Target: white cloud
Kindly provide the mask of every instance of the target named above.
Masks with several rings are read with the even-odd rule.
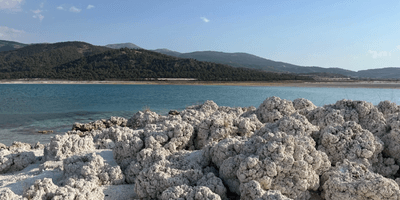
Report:
[[[383,51],[378,52],[378,51],[369,50],[368,53],[371,54],[372,58],[374,59],[391,56],[391,52]]]
[[[87,9],[91,9],[95,7],[94,5],[89,5],[88,4]]]
[[[44,2],[43,2],[40,4],[40,8],[43,8],[44,6]]]
[[[201,17],[201,18],[204,22],[208,23],[210,20],[205,17]]]
[[[38,18],[41,22],[44,18],[44,16],[42,14],[36,14],[38,15],[33,15],[33,18]]]
[[[25,1],[23,0],[0,0],[0,10],[6,9],[7,10],[16,11],[14,12],[22,11],[21,5],[23,5]]]
[[[70,12],[74,12],[77,13],[81,12],[81,9],[77,8],[74,6],[72,6],[69,10]]]
[[[399,45],[395,47],[398,48],[396,49],[400,50],[400,45]]]
[[[60,6],[57,7],[58,10],[64,10],[64,7],[60,5]]]
[[[36,10],[32,10],[33,13],[38,14],[42,12],[43,11],[38,9]]]
[[[44,18],[45,17],[41,14],[39,14],[43,11],[39,9],[35,10],[32,10],[33,14],[34,12],[33,18],[38,18],[41,22]]]
[[[25,35],[25,32],[22,30],[18,30],[4,26],[0,26],[0,39],[4,40],[8,40],[19,41],[17,40]]]

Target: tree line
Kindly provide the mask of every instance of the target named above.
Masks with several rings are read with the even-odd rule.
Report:
[[[245,68],[232,67],[227,65],[198,61],[194,59],[186,59],[174,57],[142,49],[131,49],[125,48],[113,50],[104,47],[100,47],[81,42],[66,42],[64,43],[32,45],[9,52],[0,52],[0,79],[42,78],[47,79],[78,80],[128,80],[132,81],[139,80],[163,78],[194,78],[201,81],[267,81],[290,80],[310,80],[310,77],[291,74],[280,74]]]

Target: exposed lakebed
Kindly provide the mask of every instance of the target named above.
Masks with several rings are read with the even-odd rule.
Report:
[[[74,123],[74,130],[62,135],[56,135],[47,145],[18,143],[9,146],[1,145],[1,188],[0,199],[61,199],[65,198],[78,199],[181,199],[341,199],[400,199],[399,183],[400,107],[393,102],[383,101],[376,105],[365,101],[340,100],[335,103],[320,107],[305,99],[285,100],[278,97],[269,97],[257,107],[232,107],[220,106],[211,101],[188,107],[184,110],[166,115],[160,115],[149,110],[136,112],[131,118],[113,117],[107,120],[100,120],[89,123]],[[116,194],[109,190],[128,191]],[[27,189],[22,190],[20,185],[27,185]]]

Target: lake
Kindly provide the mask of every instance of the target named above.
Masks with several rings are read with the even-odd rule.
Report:
[[[55,134],[60,134],[71,129],[73,122],[89,122],[103,118],[107,119],[111,116],[121,116],[129,119],[136,112],[147,108],[160,114],[166,114],[171,109],[182,110],[187,106],[201,103],[207,100],[212,100],[220,106],[242,107],[253,106],[258,107],[267,97],[276,96],[284,99],[293,100],[297,98],[305,98],[310,100],[317,106],[334,103],[340,99],[363,100],[377,105],[380,101],[389,100],[396,103],[400,102],[400,90],[396,89],[343,88],[292,87],[239,86],[163,85],[105,85],[75,84],[0,84],[0,142],[9,145],[14,141],[33,143],[39,141],[43,143],[49,142],[51,137]],[[36,133],[42,130],[55,130],[54,134],[46,135]]]

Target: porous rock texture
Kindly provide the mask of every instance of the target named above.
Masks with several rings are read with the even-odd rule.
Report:
[[[322,130],[321,137],[321,143],[318,147],[318,149],[324,152],[328,155],[329,159],[333,165],[346,159],[353,161],[366,162],[363,164],[373,164],[378,161],[377,156],[382,152],[383,148],[383,142],[377,137],[367,130],[363,129],[360,125],[353,121],[346,122],[341,126],[329,126]]]
[[[4,145],[0,150],[0,174],[16,171],[19,171],[23,169],[32,163],[36,162],[36,157],[34,153],[30,151],[31,149],[31,145],[26,143],[16,142],[15,142],[10,146],[8,147]]]
[[[279,97],[270,97],[265,100],[258,108],[256,112],[258,117],[261,122],[265,123],[269,123],[274,122],[278,120],[284,116],[287,116],[295,112],[295,109],[292,102],[284,99],[280,99]]]
[[[336,167],[333,168],[322,176],[322,188],[323,190],[322,197],[327,200],[340,199],[353,199],[357,200],[378,199],[389,199],[391,200],[400,199],[400,192],[399,185],[394,180],[386,178],[378,174],[372,172],[367,169],[367,167],[362,164],[345,159],[342,163],[338,163]]]
[[[384,118],[386,118],[390,116],[392,114],[398,113],[400,110],[399,106],[396,103],[386,100],[381,102],[377,105],[378,110],[386,117]]]
[[[241,199],[244,200],[289,200],[291,199],[281,194],[281,192],[276,190],[271,190],[265,191],[262,187],[260,183],[258,181],[252,180],[240,186]]]
[[[43,178],[45,179],[38,180],[24,192],[23,196],[27,199],[49,199],[60,200],[65,199],[78,200],[82,200],[86,199],[89,200],[93,200],[104,199],[104,193],[100,189],[96,183],[90,182],[82,180],[72,180],[65,186],[61,187],[54,184],[50,178]]]
[[[72,130],[78,130],[83,132],[87,131],[96,130],[107,128],[114,126],[120,126],[124,127],[128,125],[127,124],[128,120],[122,117],[118,117],[112,116],[111,118],[107,120],[105,119],[98,120],[93,122],[85,123],[79,123],[77,122],[73,124]]]
[[[62,160],[68,157],[72,156],[76,154],[81,154],[87,152],[91,152],[95,149],[94,147],[93,138],[89,136],[87,137],[81,137],[78,135],[71,134],[73,135],[64,134],[66,135],[57,135],[51,139],[51,140],[50,144],[45,147],[44,152],[44,156],[45,160],[49,161],[50,160]]]
[[[386,133],[387,129],[386,125],[386,121],[383,113],[379,111],[377,107],[376,107],[371,103],[363,101],[341,100],[331,105],[326,105],[325,107],[334,109],[340,111],[343,117],[344,121],[353,121],[361,125],[363,128],[368,130],[376,136],[381,137]]]
[[[317,108],[311,101],[303,98],[300,98],[293,100],[293,105],[297,112],[302,115],[306,115],[313,110]]]
[[[8,188],[6,188],[6,189],[0,192],[0,199],[3,200],[23,200],[23,197],[15,194],[13,191]]]
[[[128,184],[136,192],[132,199],[199,199],[290,200],[327,199],[332,200],[355,199],[359,200],[376,199],[400,199],[399,177],[400,151],[400,118],[399,107],[394,103],[385,101],[376,106],[363,101],[340,100],[333,104],[317,107],[311,101],[300,98],[292,101],[269,96],[259,107],[232,107],[219,106],[212,100],[163,116],[149,110],[141,111],[128,120],[113,117],[109,120],[98,121],[78,126],[64,135],[55,136],[45,147],[43,161],[39,168],[43,170],[64,170],[60,180],[45,178],[39,179],[22,194],[14,194],[12,190],[0,189],[0,199],[102,199],[107,198],[99,186]],[[20,159],[9,155],[22,155],[41,148],[40,144],[34,145],[15,143],[9,147],[0,145],[0,173],[6,173],[23,169],[29,162],[13,168],[12,163],[25,161],[30,159]],[[108,151],[113,157],[113,164],[106,162],[99,152]]]
[[[138,112],[132,117],[127,121],[127,126],[132,128],[134,129],[143,128],[148,124],[153,124],[159,122],[157,121],[162,121],[162,120],[164,117],[156,113],[149,110],[144,110],[146,111],[140,111]]]
[[[64,182],[70,182],[70,179],[78,180],[80,179],[100,185],[105,185],[114,184],[112,185],[122,184],[125,182],[125,178],[119,166],[111,166],[105,162],[102,157],[94,153],[88,154],[80,156],[76,155],[70,157],[63,160],[64,178]]]
[[[168,188],[168,189],[163,192],[160,199],[165,200],[169,200],[173,199],[180,200],[221,200],[221,197],[211,191],[208,187],[200,186],[196,186],[194,187],[186,185],[179,185],[181,186],[176,186]]]
[[[385,148],[384,153],[389,156],[395,159],[398,164],[400,164],[400,113],[397,113],[390,116],[387,121],[389,126],[390,131],[382,137],[382,141],[384,142],[385,146]]]

